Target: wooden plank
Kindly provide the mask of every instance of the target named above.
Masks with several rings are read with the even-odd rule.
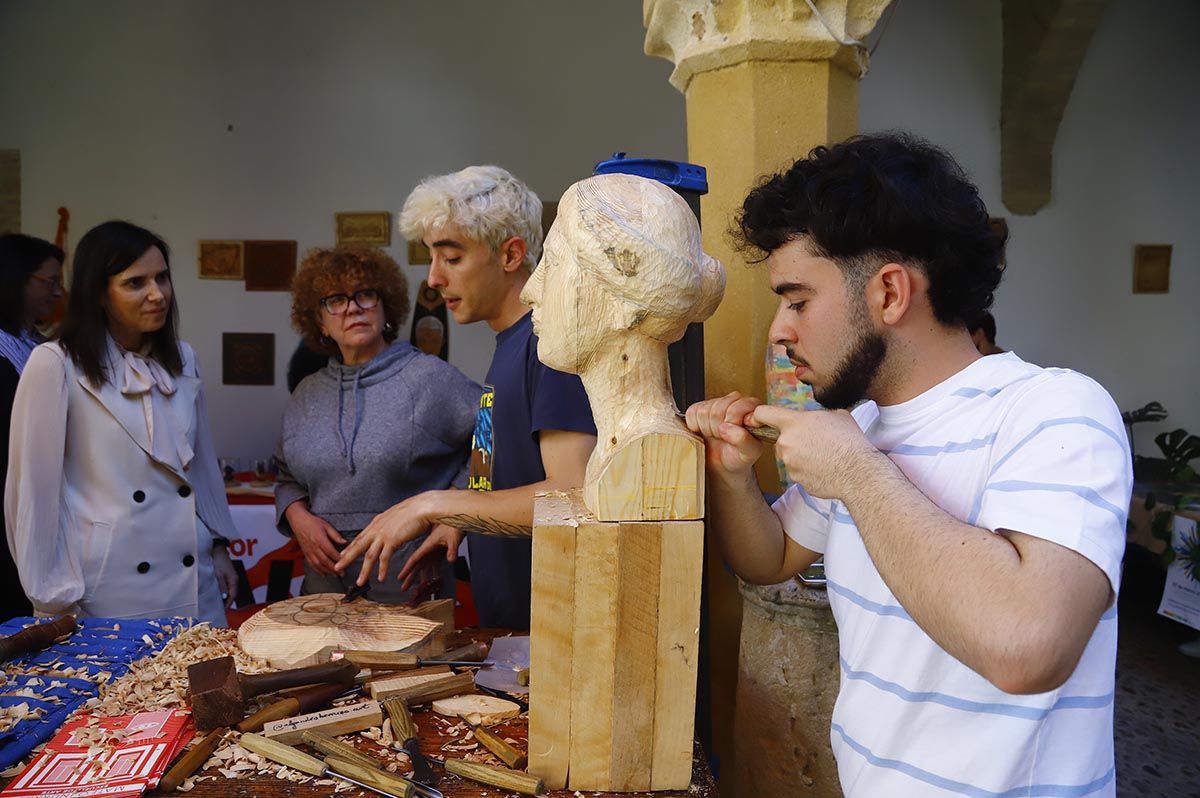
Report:
[[[617,638],[620,642],[616,652],[613,699],[612,760],[609,790],[626,792],[650,790],[655,718],[655,685],[661,557],[662,523],[620,523],[618,533]]]
[[[450,666],[442,665],[422,668],[400,674],[391,674],[372,679],[364,683],[374,700],[381,701],[415,685],[443,677],[451,672]]]
[[[571,752],[572,667],[575,587],[576,528],[571,499],[558,493],[537,498],[535,502],[535,520],[532,550],[532,592],[530,646],[530,670],[540,674],[530,685],[528,771],[542,779],[548,789],[563,789],[567,784]]]
[[[613,455],[598,479],[584,486],[587,508],[601,521],[693,520],[702,518],[704,510],[704,445],[696,436],[681,434],[651,433],[631,441]]]
[[[660,582],[658,597],[657,668],[655,694],[652,777],[650,790],[686,790],[692,775],[693,734],[698,668],[698,640],[700,616],[700,600],[704,558],[704,528],[702,520],[662,523]]]
[[[619,524],[590,521],[581,523],[576,540],[575,575],[575,622],[572,659],[571,748],[568,786],[576,790],[608,790],[612,773],[612,732],[614,720],[614,682],[618,640],[617,616]],[[540,664],[531,664],[531,669],[540,672]]]
[[[355,704],[323,710],[305,715],[269,722],[263,728],[262,735],[288,744],[297,744],[302,742],[303,732],[307,730],[319,731],[332,736],[351,733],[382,725],[382,710],[378,701],[364,701]]]

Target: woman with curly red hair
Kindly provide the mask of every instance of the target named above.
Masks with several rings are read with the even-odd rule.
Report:
[[[288,401],[277,456],[281,472],[276,491],[277,522],[281,531],[295,537],[306,558],[304,593],[343,592],[354,586],[360,569],[356,562],[341,577],[332,569],[341,549],[378,513],[414,494],[465,482],[467,457],[481,388],[454,367],[396,338],[408,312],[407,285],[394,259],[376,248],[314,249],[307,254],[293,282],[292,322],[310,348],[330,356],[326,367],[302,380]],[[371,599],[393,603],[409,602],[415,596],[397,581],[395,573],[408,557],[405,551],[383,581],[371,578]],[[448,596],[453,581],[447,565],[442,580]]]

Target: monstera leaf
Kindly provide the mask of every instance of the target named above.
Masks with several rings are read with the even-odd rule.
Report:
[[[1190,461],[1200,456],[1200,437],[1188,433],[1183,429],[1177,429],[1170,432],[1161,433],[1154,439],[1170,466],[1168,478],[1183,481],[1196,480],[1196,471],[1189,465]]]

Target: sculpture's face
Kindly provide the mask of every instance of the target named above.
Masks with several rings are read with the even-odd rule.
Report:
[[[533,308],[533,327],[539,337],[538,357],[547,366],[568,373],[579,373],[602,342],[605,298],[600,294],[601,288],[579,265],[579,239],[576,204],[571,196],[566,196],[560,204],[557,217],[544,241],[542,257],[522,292],[521,300]]]

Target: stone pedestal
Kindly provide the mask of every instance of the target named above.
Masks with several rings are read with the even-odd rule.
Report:
[[[735,782],[740,796],[759,798],[838,798],[842,795],[830,742],[830,719],[839,688],[838,636],[825,591],[805,587],[796,580],[773,586],[740,585],[744,603],[734,727],[736,746]]]

